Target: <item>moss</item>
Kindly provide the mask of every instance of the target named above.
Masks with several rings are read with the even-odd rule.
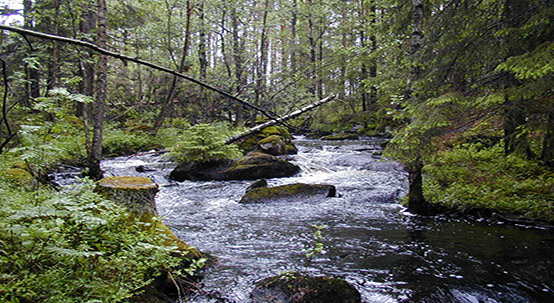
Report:
[[[14,162],[11,166],[13,168],[17,168],[25,170],[29,169],[28,168],[26,163],[22,161],[16,161],[18,162]]]
[[[291,184],[273,187],[255,188],[246,193],[240,202],[243,203],[258,203],[268,201],[272,201],[285,199],[289,200],[302,199],[313,197],[317,197],[322,198],[335,196],[336,191],[333,185],[310,184],[298,183],[296,184]]]
[[[118,176],[114,177],[106,177],[99,181],[99,186],[117,189],[141,190],[146,189],[157,189],[159,186],[150,179],[145,177],[125,176]]]
[[[296,154],[298,151],[297,147],[291,144],[289,144],[285,146],[285,153],[288,154]]]
[[[340,134],[330,135],[322,137],[321,139],[324,140],[331,140],[335,141],[340,140],[355,140],[359,139],[358,135],[354,134],[346,133],[342,133]]]
[[[10,183],[16,186],[20,186],[29,187],[33,186],[35,184],[35,180],[29,171],[19,168],[12,168],[4,170],[0,173],[0,178],[1,178]]]
[[[271,135],[267,137],[263,139],[262,139],[259,141],[258,142],[259,146],[260,144],[273,143],[278,142],[280,141],[284,143],[284,138],[280,135]]]
[[[255,149],[260,143],[262,141],[269,137],[276,136],[281,137],[281,141],[287,144],[292,144],[292,137],[290,133],[286,127],[282,126],[271,126],[261,130],[261,131],[246,139],[239,143],[239,147],[245,152],[249,152]],[[270,140],[276,140],[274,138]]]
[[[329,277],[315,277],[303,275],[295,272],[287,272],[275,277],[265,279],[257,283],[255,289],[251,295],[251,302],[279,302],[302,303],[325,303],[329,302],[344,303],[356,303],[361,302],[361,295],[352,285],[341,279]],[[279,298],[279,300],[274,299]]]

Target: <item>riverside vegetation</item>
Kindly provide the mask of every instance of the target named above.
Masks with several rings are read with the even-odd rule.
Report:
[[[171,272],[175,279],[192,275],[200,265],[178,266],[184,257],[148,224],[130,216],[126,210],[94,192],[92,180],[101,178],[100,163],[102,157],[165,149],[176,162],[230,161],[253,149],[259,140],[277,153],[295,153],[290,138],[274,127],[238,146],[225,144],[225,139],[260,121],[261,113],[271,116],[283,115],[329,94],[340,95],[334,106],[327,105],[287,123],[296,131],[314,130],[335,139],[372,135],[392,137],[383,154],[405,164],[410,176],[410,193],[404,201],[410,211],[423,214],[449,213],[470,214],[505,221],[552,226],[554,219],[554,25],[554,2],[549,0],[459,1],[386,0],[364,1],[256,1],[256,6],[247,1],[192,0],[148,1],[77,0],[71,1],[21,1],[21,7],[3,9],[0,60],[0,231],[0,300],[8,302],[135,302],[156,285],[158,277]],[[6,23],[22,29],[84,40],[133,58],[150,58],[153,67],[170,66],[174,74],[111,58],[88,49],[16,34]],[[72,187],[61,187],[49,181],[48,174],[69,166],[82,168],[85,178]],[[184,72],[203,81],[186,82],[176,75]],[[197,83],[215,83],[223,89],[206,88]]]

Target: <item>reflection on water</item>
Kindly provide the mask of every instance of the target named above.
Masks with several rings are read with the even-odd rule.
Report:
[[[164,220],[183,240],[218,257],[219,263],[205,273],[204,285],[207,290],[219,291],[229,302],[246,302],[255,281],[290,270],[341,277],[353,284],[360,292],[365,302],[554,302],[554,235],[547,231],[520,227],[471,223],[439,218],[422,218],[407,214],[397,200],[406,194],[406,175],[399,164],[386,161],[374,155],[382,142],[379,138],[335,143],[301,139],[296,141],[299,148],[299,154],[289,158],[302,167],[302,173],[295,177],[269,180],[271,186],[298,182],[334,184],[339,196],[314,204],[304,202],[243,205],[238,203],[250,181],[185,182],[179,183],[168,181],[166,177],[174,165],[159,156],[126,157],[103,161],[103,168],[113,175],[138,175],[150,177],[163,186],[157,198],[158,209]],[[305,251],[312,243],[312,224],[329,225],[323,232],[326,253],[311,260],[306,260]],[[136,172],[135,167],[141,165],[153,170],[141,173]],[[199,296],[193,302],[216,302],[215,300]]]

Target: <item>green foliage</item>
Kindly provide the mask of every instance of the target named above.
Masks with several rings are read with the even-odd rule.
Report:
[[[103,198],[92,191],[93,183],[85,182],[63,192],[42,189],[38,191],[24,192],[1,183],[0,188],[1,201],[0,215],[0,302],[126,302],[135,295],[139,294],[163,272],[180,264],[184,258],[176,247],[168,247],[163,244],[166,240],[164,234],[156,229],[156,224],[139,222],[119,206]],[[204,260],[198,260],[193,267],[186,269],[187,273],[201,267]]]
[[[311,259],[315,256],[319,254],[324,254],[325,252],[324,248],[324,244],[321,242],[323,239],[322,231],[328,228],[330,226],[326,225],[319,225],[314,224],[310,225],[314,228],[313,237],[313,242],[311,246],[312,247],[307,248],[305,252],[305,255],[307,259]]]
[[[481,144],[465,144],[450,150],[439,153],[433,161],[425,167],[425,177],[424,190],[426,198],[433,203],[439,203],[452,208],[462,209],[470,207],[489,209],[519,214],[530,219],[554,220],[554,174],[546,169],[537,162],[524,159],[515,155],[504,156],[503,149],[500,144],[490,148],[486,148]]]
[[[90,97],[78,94],[72,94],[63,88],[56,88],[49,91],[50,97],[45,97],[37,98],[34,108],[40,113],[26,115],[19,126],[18,131],[20,142],[19,146],[8,151],[8,155],[28,163],[32,163],[34,167],[42,173],[53,165],[69,160],[75,160],[80,161],[86,158],[85,140],[84,133],[84,124],[81,119],[71,114],[72,106],[76,103],[87,103],[91,101]]]
[[[152,144],[153,141],[150,134],[140,131],[135,131],[133,132],[122,129],[116,125],[112,124],[107,124],[104,129],[103,150],[103,154],[109,156],[129,155],[142,150],[147,150],[158,146]]]
[[[233,135],[227,125],[223,124],[198,124],[193,126],[189,129],[184,131],[182,136],[179,139],[179,143],[170,149],[170,156],[175,158],[179,162],[185,162],[204,161],[228,159],[235,159],[242,155],[239,149],[236,145],[229,145],[225,144],[225,140]]]

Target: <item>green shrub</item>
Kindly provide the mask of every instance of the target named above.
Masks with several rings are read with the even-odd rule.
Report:
[[[197,124],[187,130],[179,137],[178,142],[174,147],[170,148],[170,156],[175,158],[179,162],[185,162],[206,161],[238,158],[242,155],[238,147],[233,144],[224,144],[227,138],[231,137],[232,133],[227,125],[223,124]]]
[[[483,208],[519,214],[530,219],[538,219],[554,221],[554,174],[538,162],[523,159],[515,155],[504,156],[502,148],[499,144],[491,148],[485,148],[479,144],[466,144],[440,153],[425,169],[425,176],[424,189],[426,198],[431,202],[443,204],[453,208],[461,209],[470,207]]]
[[[115,125],[109,124],[105,126],[103,142],[103,154],[109,156],[117,156],[133,154],[133,153],[158,147],[158,146],[151,143],[155,142],[152,139],[150,134],[140,131],[132,132],[120,129]]]

